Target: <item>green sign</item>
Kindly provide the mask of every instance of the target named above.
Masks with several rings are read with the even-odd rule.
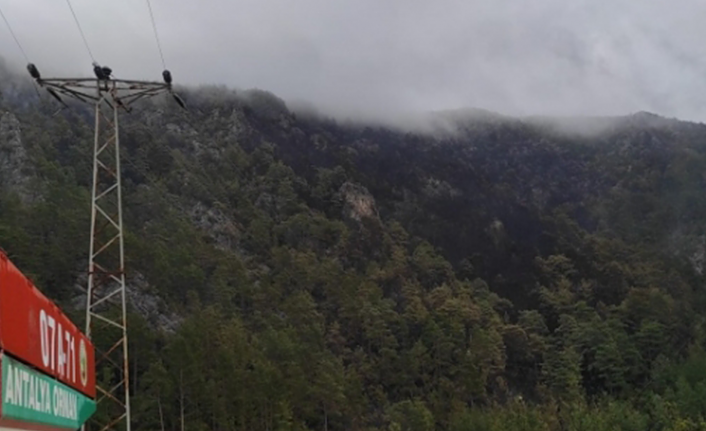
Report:
[[[2,416],[6,418],[49,425],[61,428],[78,429],[92,416],[96,409],[96,405],[94,401],[69,387],[22,364],[3,354],[2,359]]]

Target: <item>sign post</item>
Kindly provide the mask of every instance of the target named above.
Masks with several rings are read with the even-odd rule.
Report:
[[[56,305],[42,294],[9,260],[4,254],[0,253],[0,346],[9,354],[91,398],[96,397],[95,378],[94,348],[91,342]]]
[[[52,427],[78,430],[92,416],[96,409],[95,401],[75,390],[3,354],[0,358],[2,365],[2,418],[18,420],[24,422],[47,425]]]
[[[95,354],[93,344],[56,305],[41,293],[0,250],[0,431],[15,429],[40,431],[51,430],[76,430],[83,427],[96,410]]]

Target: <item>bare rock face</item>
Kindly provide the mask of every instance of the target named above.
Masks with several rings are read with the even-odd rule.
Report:
[[[213,207],[209,207],[198,201],[195,205],[188,210],[188,214],[191,220],[198,228],[207,233],[214,240],[215,246],[222,250],[239,251],[240,236],[240,232],[236,223],[227,216],[224,212],[217,208]]]
[[[691,253],[688,258],[695,272],[699,275],[703,275],[704,271],[704,267],[706,263],[706,236],[701,235],[695,245]]]
[[[129,306],[151,325],[158,330],[170,334],[175,333],[184,319],[169,308],[165,301],[158,296],[153,290],[144,276],[138,272],[134,272],[126,278],[126,293]],[[74,288],[75,294],[72,298],[71,302],[73,307],[77,309],[85,309],[86,301],[86,295],[85,291],[88,281],[87,274],[83,273],[77,278]],[[119,298],[116,296],[108,300],[112,307],[119,305]],[[105,309],[105,303],[99,307]],[[114,283],[110,289],[117,287]]]
[[[11,190],[18,193],[23,202],[28,203],[36,198],[30,190],[30,180],[32,176],[32,169],[30,161],[22,141],[19,121],[13,114],[0,112],[0,187],[4,190]]]
[[[168,308],[167,304],[158,296],[150,291],[150,285],[142,274],[136,273],[126,281],[126,293],[129,301],[133,308],[148,322],[155,327],[166,333],[175,333],[183,319]]]
[[[679,259],[688,261],[693,271],[699,275],[703,275],[706,268],[706,234],[699,233],[696,226],[687,224],[680,224],[672,229],[664,244],[664,250],[673,256]]]
[[[375,199],[365,187],[351,182],[345,182],[340,188],[338,193],[344,205],[343,210],[343,215],[345,219],[360,222],[366,218],[380,219],[376,206]]]

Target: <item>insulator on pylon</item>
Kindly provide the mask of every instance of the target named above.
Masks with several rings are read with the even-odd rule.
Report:
[[[176,93],[172,93],[172,95],[176,102],[184,109],[186,109],[185,103]]]
[[[30,63],[27,65],[27,69],[32,77],[33,78],[38,80],[41,79],[41,76],[37,68],[34,64]]]

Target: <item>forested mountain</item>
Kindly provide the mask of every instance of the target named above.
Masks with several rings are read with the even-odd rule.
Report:
[[[182,90],[190,111],[184,112],[164,99],[147,102],[123,117],[122,141],[127,260],[130,284],[133,427],[141,430],[251,430],[706,430],[706,382],[704,265],[706,261],[706,126],[640,113],[618,118],[574,119],[518,119],[480,112],[431,113],[425,130],[337,121],[294,110],[268,92],[204,88]],[[80,104],[61,111],[45,93],[40,100],[29,84],[0,72],[0,245],[36,285],[66,308],[79,311],[87,258],[93,125],[91,109]]]

